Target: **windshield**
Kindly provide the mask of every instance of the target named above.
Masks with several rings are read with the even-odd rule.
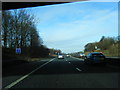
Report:
[[[16,9],[5,10],[4,9],[0,15],[2,15],[1,36],[2,60],[2,65],[0,65],[2,68],[1,72],[3,72],[2,77],[2,85],[3,89],[16,88],[16,89],[20,88],[24,89],[25,88],[34,88],[32,89],[40,88],[38,89],[47,88],[119,88],[118,82],[119,78],[118,77],[119,66],[120,56],[120,50],[118,49],[120,44],[120,34],[118,34],[118,2],[94,2],[86,0],[86,1],[71,2],[67,3],[55,4],[49,5],[49,4],[42,6],[29,7]],[[90,59],[91,55],[96,56],[106,56],[104,57],[95,57],[95,59],[91,58]],[[24,5],[32,4],[28,2]],[[42,4],[37,2],[34,4]]]

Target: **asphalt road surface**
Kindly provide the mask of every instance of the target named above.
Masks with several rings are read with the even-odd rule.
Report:
[[[46,60],[39,61],[37,62],[27,63],[15,66],[8,67],[3,69],[3,81],[2,83],[3,89],[8,88],[118,88],[119,86],[119,67],[117,66],[108,65],[108,63],[106,66],[98,65],[89,65],[85,64],[83,59],[79,59],[72,57],[66,57],[63,59],[59,59],[55,58]]]

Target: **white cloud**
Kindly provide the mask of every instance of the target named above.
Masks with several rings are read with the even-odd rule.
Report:
[[[102,10],[93,9],[91,12],[85,13],[90,10],[86,10],[84,11],[79,9],[77,9],[76,9],[75,13],[78,10],[80,11],[83,17],[80,17],[79,14],[77,14],[73,13],[74,17],[68,21],[65,21],[65,20],[58,22],[60,20],[55,18],[56,16],[59,18],[59,16],[64,15],[62,16],[66,15],[68,9],[67,8],[62,10],[63,7],[58,8],[60,9],[54,8],[47,12],[47,11],[43,14],[42,14],[44,22],[47,23],[53,19],[53,18],[57,20],[58,20],[56,23],[52,23],[48,26],[46,25],[47,27],[40,28],[44,30],[40,31],[42,37],[45,45],[48,47],[59,48],[63,50],[64,51],[70,51],[70,47],[71,49],[71,51],[81,50],[83,49],[85,44],[89,42],[91,42],[98,41],[104,34],[104,36],[108,35],[109,36],[116,35],[118,30],[118,24],[117,26],[118,17],[118,13],[116,9],[116,11],[111,9],[100,9]],[[69,18],[69,13],[67,15]],[[81,18],[76,18],[79,17]]]
[[[88,16],[87,14],[87,17],[93,17],[97,15],[97,17],[96,17],[91,20],[87,19],[83,20],[77,20],[73,22],[61,23],[57,25],[55,26],[57,27],[52,28],[55,30],[53,30],[54,32],[49,33],[50,35],[50,37],[48,41],[54,41],[52,42],[57,41],[68,40],[73,38],[75,37],[79,37],[80,33],[84,35],[86,35],[86,33],[91,33],[91,31],[94,35],[94,33],[96,34],[95,30],[98,30],[97,33],[100,32],[102,32],[104,28],[109,28],[109,26],[106,26],[102,27],[103,24],[107,25],[108,22],[106,21],[110,20],[111,22],[111,24],[118,23],[116,22],[117,18],[116,16],[118,15],[116,10],[115,12],[110,12],[105,14],[107,15],[100,15],[97,13],[93,14],[95,15],[90,15]],[[93,27],[95,28],[90,28]],[[61,36],[62,34],[62,38]],[[86,16],[85,17],[86,19]]]
[[[117,31],[118,30],[117,27],[119,27],[115,24],[117,24],[117,16],[116,18],[117,14],[118,16],[117,11],[111,12],[106,11],[105,12],[108,12],[104,15],[101,15],[102,13],[104,14],[104,12],[104,11],[100,11],[102,12],[101,13],[99,16],[98,13],[93,14],[95,15],[90,15],[89,17],[92,16],[93,16],[93,17],[97,15],[97,17],[90,20],[88,18],[87,20],[88,16],[84,18],[86,20],[77,20],[73,22],[64,23],[60,24],[62,23],[59,24],[55,27],[54,28],[53,32],[51,32],[45,35],[46,37],[43,39],[47,42],[44,43],[47,44],[52,47],[53,46],[57,48],[58,47],[62,49],[64,47],[68,48],[68,47],[72,46],[77,48],[76,45],[77,45],[81,42],[85,44],[85,42],[87,43],[91,41],[91,42],[99,39],[97,38],[96,37],[96,36],[100,38],[102,35],[106,35],[112,32],[114,32],[113,35],[118,32]],[[83,45],[80,47],[83,48]],[[71,42],[68,41],[72,40],[71,41]],[[115,29],[116,27],[116,30]],[[84,41],[81,41],[82,40]]]

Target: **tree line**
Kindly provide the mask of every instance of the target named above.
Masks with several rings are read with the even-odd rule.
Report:
[[[8,10],[2,11],[2,28],[1,32],[2,36],[2,44],[3,54],[5,54],[5,52],[7,49],[11,49],[15,50],[15,48],[21,48],[22,50],[22,54],[27,55],[33,57],[39,56],[43,57],[48,56],[49,52],[49,50],[45,45],[44,47],[42,39],[39,35],[37,31],[36,25],[34,24],[36,24],[35,20],[34,15],[32,15],[27,11],[22,9],[20,10]],[[9,52],[10,54],[10,51]]]
[[[105,55],[110,56],[120,56],[118,52],[120,52],[118,48],[119,48],[120,42],[120,37],[119,39],[120,36],[114,37],[108,37],[102,36],[100,40],[98,42],[88,43],[84,46],[85,50],[84,48],[84,52],[90,52],[99,51],[104,53]]]
[[[48,50],[50,50],[50,55],[52,56],[60,54],[62,54],[62,51],[60,49],[56,49],[52,48]]]

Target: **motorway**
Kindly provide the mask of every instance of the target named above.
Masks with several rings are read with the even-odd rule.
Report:
[[[118,83],[119,85],[119,67],[117,66],[108,65],[108,63],[106,66],[98,65],[89,65],[85,64],[83,59],[80,59],[72,57],[66,57],[63,59],[59,59],[55,58],[43,60],[35,62],[27,63],[19,65],[3,68],[3,74],[2,79],[3,79],[2,83],[3,89],[8,88],[117,88],[119,87]]]

